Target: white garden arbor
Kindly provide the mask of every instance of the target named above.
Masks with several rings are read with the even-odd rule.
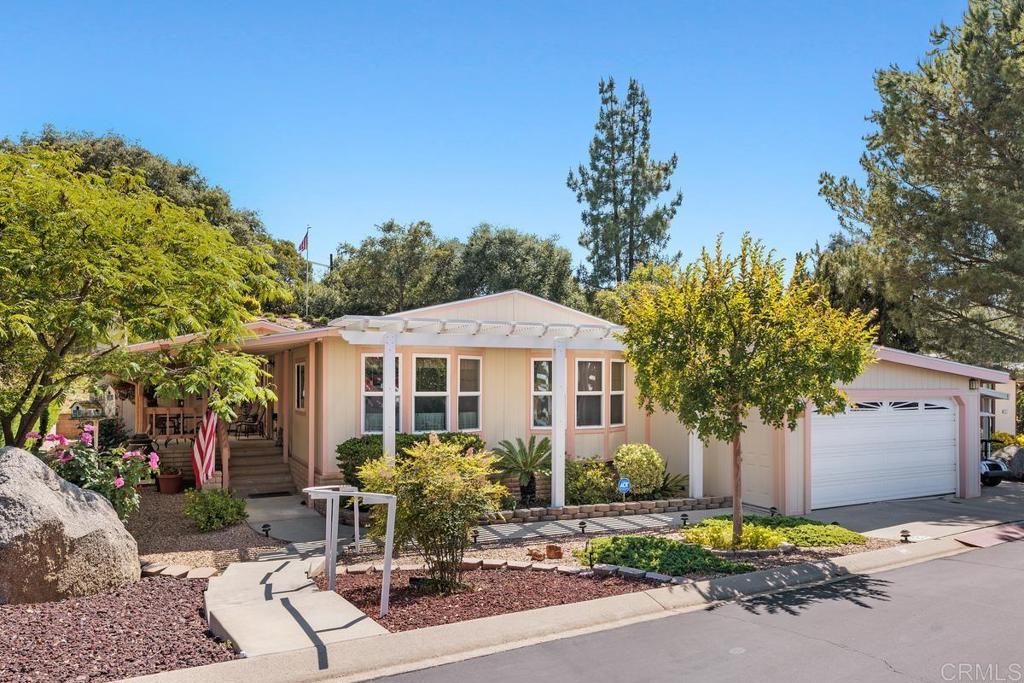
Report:
[[[583,324],[528,322],[507,320],[440,319],[391,316],[349,316],[334,319],[329,325],[340,329],[341,337],[350,344],[382,346],[383,351],[383,451],[385,455],[394,457],[396,428],[396,395],[395,360],[397,347],[440,347],[526,349],[531,350],[548,349],[552,352],[551,458],[552,507],[562,507],[565,503],[565,467],[568,407],[567,366],[566,351],[623,351],[623,345],[615,336],[624,327],[608,324]],[[702,496],[703,449],[699,439],[691,433],[689,440],[690,487],[692,496]]]

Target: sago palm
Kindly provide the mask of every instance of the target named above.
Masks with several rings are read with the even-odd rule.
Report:
[[[527,444],[519,437],[514,444],[509,440],[502,440],[494,450],[499,459],[497,466],[500,473],[504,476],[517,478],[520,488],[520,504],[530,505],[536,497],[536,474],[550,474],[551,458],[551,448],[549,439],[545,437],[538,443],[535,436],[531,436]]]

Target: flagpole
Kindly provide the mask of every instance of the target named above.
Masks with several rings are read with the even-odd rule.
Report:
[[[308,235],[311,227],[307,225],[306,235],[304,241],[306,246],[305,253],[307,265],[306,274],[306,294],[305,317],[309,319],[309,301],[310,279],[310,267],[309,250]]]

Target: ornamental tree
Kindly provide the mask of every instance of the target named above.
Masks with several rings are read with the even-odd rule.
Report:
[[[871,359],[874,333],[869,314],[858,311],[846,312],[833,308],[817,283],[804,276],[804,263],[798,258],[791,277],[785,278],[784,262],[748,235],[743,236],[738,257],[724,254],[720,237],[713,253],[703,250],[699,259],[684,269],[664,265],[639,269],[624,290],[622,312],[626,331],[621,335],[627,360],[635,369],[639,400],[649,413],[657,407],[674,414],[707,445],[711,439],[732,443],[733,478],[733,542],[738,545],[742,538],[742,435],[750,412],[756,409],[763,423],[773,427],[794,429],[809,402],[824,414],[844,411],[847,397],[836,383],[851,382]]]
[[[51,403],[59,402],[71,386],[110,374],[151,383],[162,396],[211,391],[210,407],[226,419],[232,417],[231,407],[244,400],[266,400],[270,391],[259,386],[263,360],[233,350],[262,301],[284,295],[265,249],[239,246],[226,229],[213,226],[199,209],[179,206],[154,193],[138,174],[122,168],[103,174],[80,170],[81,160],[74,152],[30,147],[18,150],[0,149],[0,427],[5,444],[22,446]],[[190,333],[203,333],[183,347],[142,354],[127,353],[124,344],[142,340],[162,339]]]

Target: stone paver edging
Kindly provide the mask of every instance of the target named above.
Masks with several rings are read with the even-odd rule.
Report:
[[[143,577],[164,576],[175,578],[198,579],[207,579],[211,578],[219,573],[218,569],[211,567],[203,567],[193,568],[183,565],[169,565],[162,563],[150,562],[146,562],[141,565],[141,574]]]
[[[397,633],[390,633],[276,654],[151,675],[130,680],[158,683],[186,683],[215,680],[226,683],[260,680],[291,682],[322,680],[360,681],[462,660],[535,644],[704,608],[715,603],[848,578],[858,574],[880,571],[970,551],[955,540],[943,538],[840,557],[828,562],[802,564],[703,581],[657,588],[577,603],[542,608]]]

